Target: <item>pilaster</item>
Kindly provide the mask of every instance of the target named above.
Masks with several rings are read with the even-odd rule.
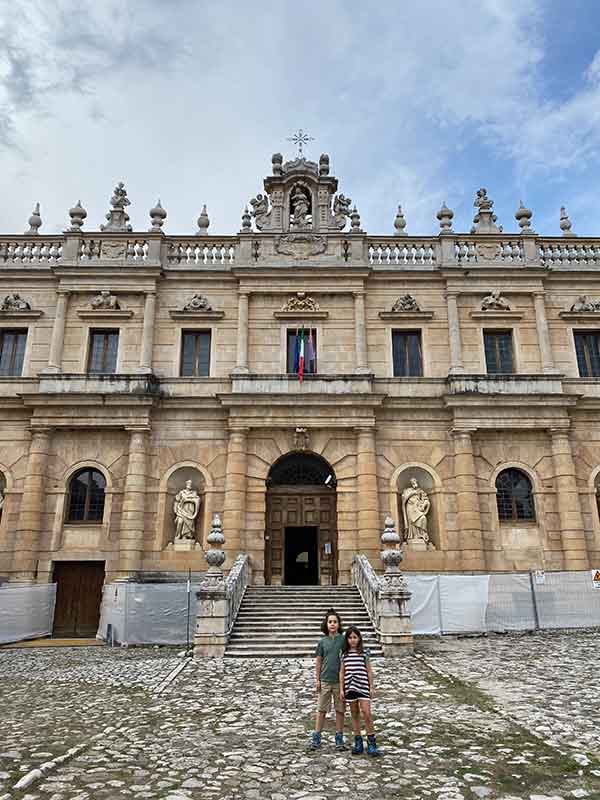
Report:
[[[124,490],[123,504],[121,516],[120,551],[119,570],[124,576],[141,569],[144,547],[146,488],[148,465],[149,429],[134,428],[130,429],[129,455]]]
[[[142,339],[140,354],[140,372],[152,372],[152,360],[154,336],[156,297],[156,292],[146,292],[145,299]]]
[[[379,504],[377,478],[376,437],[374,427],[356,427],[357,443],[357,479],[358,509],[357,516],[358,538],[358,552],[367,556],[372,563],[376,562],[379,556]]]
[[[457,522],[460,541],[462,567],[466,570],[486,570],[483,544],[481,518],[472,440],[472,431],[464,429],[454,429],[452,433],[454,444],[454,467],[457,497]]]
[[[356,367],[355,372],[358,374],[367,374],[369,371],[367,355],[366,323],[365,310],[365,291],[358,291],[353,293],[354,298],[355,326],[355,349]]]
[[[460,328],[458,309],[458,292],[447,292],[446,298],[447,302],[448,328],[449,333],[450,355],[450,374],[464,373],[462,357],[462,350]]]
[[[223,525],[227,533],[228,548],[232,561],[245,547],[246,488],[247,472],[247,428],[230,429],[228,445],[227,464],[223,518]]]
[[[63,290],[59,290],[57,294],[57,302],[51,338],[48,365],[42,372],[52,374],[62,372],[62,359],[64,343],[66,316],[69,296],[71,292]]]
[[[568,570],[581,570],[589,568],[583,520],[570,441],[568,430],[562,429],[550,429],[552,453],[556,485],[557,500],[561,530],[561,536],[563,549],[564,567]]]
[[[550,339],[545,306],[545,296],[543,292],[534,292],[534,302],[536,321],[536,326],[541,358],[542,372],[547,373],[551,373],[555,372],[555,368]]]
[[[234,374],[243,374],[248,373],[248,330],[249,308],[249,292],[245,291],[240,291],[238,297],[238,317],[236,366],[233,370]]]

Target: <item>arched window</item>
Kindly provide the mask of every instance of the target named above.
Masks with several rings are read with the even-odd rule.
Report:
[[[81,470],[74,474],[69,483],[67,517],[66,522],[102,522],[104,510],[105,493],[106,481],[102,473],[95,469],[87,468]]]
[[[501,471],[496,479],[497,500],[498,514],[500,521],[535,521],[535,512],[531,481],[525,473],[518,469],[511,468]]]

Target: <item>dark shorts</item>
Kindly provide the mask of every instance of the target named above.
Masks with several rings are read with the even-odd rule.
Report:
[[[370,700],[370,697],[368,693],[365,693],[354,690],[350,690],[345,693],[345,697],[346,701],[350,702],[360,700]]]

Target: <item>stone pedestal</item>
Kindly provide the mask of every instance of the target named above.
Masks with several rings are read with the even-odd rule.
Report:
[[[181,551],[189,552],[190,551],[199,551],[202,549],[199,543],[194,540],[189,539],[177,539],[170,543],[167,547],[167,549],[176,551],[180,552]]]
[[[419,552],[423,552],[428,550],[427,543],[421,539],[412,539],[406,541],[405,546],[407,550],[415,551]]]
[[[411,595],[402,577],[388,579],[385,575],[382,579],[382,588],[380,596],[380,620],[381,642],[385,657],[392,657],[412,652],[414,645],[408,605]]]
[[[196,593],[197,599],[197,613],[194,640],[194,656],[201,658],[217,658],[224,656],[228,635],[228,615],[227,598],[225,584],[222,577],[211,580],[208,576]]]

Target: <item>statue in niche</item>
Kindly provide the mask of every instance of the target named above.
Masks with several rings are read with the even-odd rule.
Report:
[[[296,186],[291,195],[291,204],[293,216],[293,228],[305,228],[311,226],[307,218],[310,211],[310,203],[306,191],[300,186]]]
[[[600,301],[595,301],[586,296],[579,296],[576,302],[571,307],[570,311],[582,313],[583,312],[596,312],[600,311]]]
[[[421,310],[415,298],[410,294],[405,294],[397,299],[392,308],[392,312],[418,312]]]
[[[199,294],[194,294],[190,300],[183,308],[184,311],[201,311],[208,312],[212,311],[212,307],[209,303],[206,297]]]
[[[2,303],[0,310],[5,311],[24,311],[31,310],[31,306],[30,303],[21,298],[18,293],[6,295]]]
[[[500,290],[494,290],[482,300],[481,308],[483,311],[490,310],[510,311],[510,305],[501,295]]]
[[[120,306],[115,295],[112,295],[109,290],[101,290],[100,293],[93,298],[90,303],[91,307],[95,309],[102,309],[119,310]]]
[[[194,540],[196,520],[200,507],[201,499],[198,493],[193,489],[191,480],[185,481],[185,487],[178,492],[175,498],[173,506],[173,510],[175,517],[175,540]]]
[[[428,523],[427,516],[431,508],[431,504],[428,496],[424,489],[420,487],[416,479],[412,478],[409,484],[404,490],[402,494],[402,508],[405,537],[406,541],[417,540],[423,541],[429,548],[433,549],[428,532]]]
[[[340,194],[335,196],[333,203],[333,215],[336,226],[341,230],[345,227],[347,219],[350,219],[351,209],[351,199],[344,196],[344,194]]]

